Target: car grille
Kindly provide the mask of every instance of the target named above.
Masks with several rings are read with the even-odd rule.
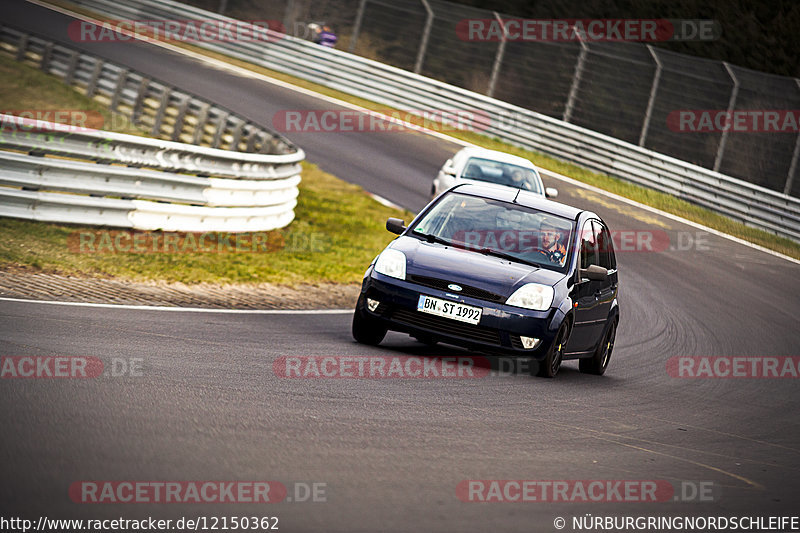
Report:
[[[392,315],[393,320],[409,325],[436,331],[447,334],[488,344],[501,345],[500,335],[499,331],[495,329],[472,325],[437,316],[399,308],[394,311]]]
[[[458,285],[463,288],[458,293],[459,295],[493,302],[504,302],[505,298],[489,291],[461,284]],[[416,275],[409,275],[408,280],[417,284],[445,291],[456,292],[446,287],[453,282],[445,280],[424,276]]]

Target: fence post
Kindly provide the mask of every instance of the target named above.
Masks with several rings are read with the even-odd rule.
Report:
[[[487,93],[487,96],[492,97],[494,96],[496,85],[503,59],[507,40],[507,35],[506,28],[503,21],[497,12],[493,10],[493,14],[495,18],[499,23],[503,31],[502,37],[495,57],[493,65]]]
[[[181,101],[179,105],[173,128],[171,139],[176,142],[180,141],[180,138],[183,132],[184,123],[191,97],[187,95]]]
[[[414,69],[414,73],[419,74],[421,71],[428,44],[429,37],[434,17],[434,13],[427,0],[421,0],[421,1],[427,12],[427,16],[420,47],[418,52]]]
[[[566,123],[570,121],[572,114],[585,63],[588,52],[588,48],[576,31],[581,49],[576,64],[572,82],[571,85],[563,116],[563,119]]]
[[[364,14],[366,4],[368,0],[360,0],[357,12],[350,44],[349,51],[350,53],[354,53],[357,41],[360,31]]]
[[[648,44],[646,45],[656,64],[656,69],[653,80],[644,119],[639,141],[638,146],[644,147],[651,118],[655,100],[660,80],[662,69],[662,64],[652,46]]]
[[[151,133],[152,136],[160,136],[162,124],[166,113],[166,111],[169,106],[171,95],[171,89],[165,86],[162,93],[158,109],[157,109],[152,128]]]
[[[144,101],[149,87],[150,81],[147,77],[142,77],[137,92],[131,113],[131,120],[133,124],[138,123],[142,113]]]
[[[294,0],[287,0],[283,23],[287,35],[291,35],[296,37],[294,30],[295,15],[294,12]]]
[[[124,89],[129,73],[128,69],[122,69],[119,73],[112,95],[110,104],[110,108],[112,111],[116,111],[119,103],[120,98]]]
[[[47,42],[45,45],[44,50],[42,54],[40,65],[40,70],[44,71],[45,73],[49,73],[49,69],[52,58],[54,45],[52,42]]]
[[[76,50],[71,53],[70,57],[63,81],[68,85],[72,85],[79,62],[80,58],[80,53]]]
[[[738,94],[740,84],[737,78],[727,62],[723,62],[723,64],[734,84],[729,101],[727,111],[727,115],[730,122]],[[722,133],[715,160],[713,170],[718,173],[720,167],[727,142],[728,134],[730,130],[730,123]]]
[[[99,58],[95,58],[95,64],[91,75],[87,84],[86,93],[87,98],[93,98],[97,87],[98,81],[102,71],[104,62]]]
[[[211,145],[212,148],[219,148],[226,126],[229,114],[223,111],[218,118],[213,138]]]
[[[25,58],[29,41],[29,37],[27,33],[26,33],[21,36],[17,46],[16,61],[23,61]]]
[[[784,194],[791,195],[794,177],[798,164],[798,160],[800,157],[800,132],[799,132],[796,139],[794,150],[784,189]],[[800,79],[795,78],[795,82],[800,90]]]

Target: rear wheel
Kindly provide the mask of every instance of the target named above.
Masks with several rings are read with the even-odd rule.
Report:
[[[555,339],[543,360],[539,361],[538,368],[535,364],[531,369],[536,371],[536,375],[540,377],[553,378],[557,374],[563,360],[564,349],[566,342],[567,324],[563,324],[560,328]]]
[[[592,357],[579,360],[579,368],[581,372],[598,375],[603,375],[607,367],[610,360],[614,345],[616,332],[617,321],[615,320],[610,326],[602,342],[597,348]]]
[[[387,328],[383,327],[375,320],[363,315],[361,311],[356,309],[353,316],[352,329],[352,335],[355,340],[360,343],[370,345],[377,345],[383,340],[387,332]]]

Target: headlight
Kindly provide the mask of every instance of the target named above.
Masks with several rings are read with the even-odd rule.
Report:
[[[515,291],[508,299],[506,303],[508,305],[540,311],[544,311],[550,308],[554,297],[554,291],[552,287],[545,285],[534,283],[528,283]]]
[[[386,249],[379,255],[374,268],[375,271],[384,275],[404,280],[406,276],[406,258],[403,252],[392,249]]]

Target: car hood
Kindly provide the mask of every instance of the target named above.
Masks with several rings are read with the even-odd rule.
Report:
[[[407,260],[407,275],[425,276],[480,288],[506,297],[511,295],[518,287],[527,283],[539,283],[552,286],[564,278],[564,274],[546,269],[514,262],[493,256],[436,243],[430,243],[411,237],[401,236],[391,243],[389,247],[404,252]]]

